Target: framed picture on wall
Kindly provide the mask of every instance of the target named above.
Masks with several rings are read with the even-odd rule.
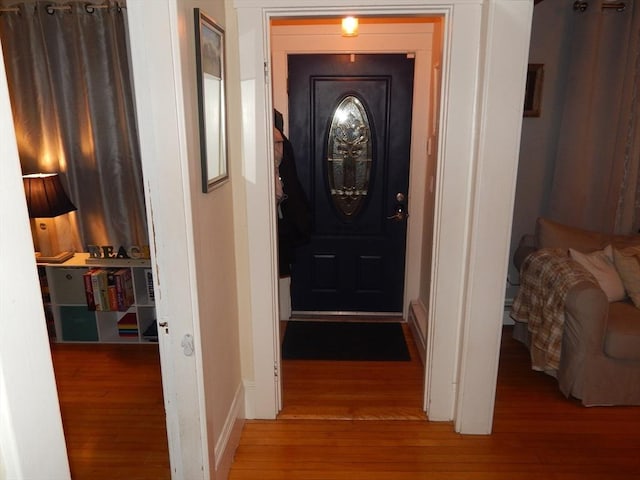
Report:
[[[198,102],[200,142],[202,177],[202,189],[205,194],[209,192],[228,178],[227,142],[226,135],[226,107],[225,84],[224,31],[218,24],[199,9],[194,8],[195,29],[196,71]]]
[[[544,72],[544,64],[529,64],[526,79],[526,86],[524,104],[524,117],[539,117],[541,113],[540,107],[541,103],[542,91]]]

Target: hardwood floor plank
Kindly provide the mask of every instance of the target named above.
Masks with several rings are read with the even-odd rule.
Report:
[[[531,370],[526,349],[511,338],[511,330],[507,327],[503,333],[496,399],[493,434],[488,436],[457,435],[451,423],[393,420],[306,420],[285,418],[274,421],[246,421],[229,480],[275,479],[298,480],[353,480],[359,479],[376,480],[435,479],[457,480],[640,480],[640,407],[583,407],[574,399],[566,399],[560,394],[553,378]],[[287,398],[309,403],[309,411],[315,408],[326,414],[328,407],[321,405],[322,401],[336,405],[348,405],[345,392],[340,392],[336,401],[330,394],[314,395],[309,386],[308,391],[292,394]],[[341,367],[328,364],[322,370],[312,372],[315,386],[330,391],[330,386],[323,386],[320,381],[342,373]],[[288,371],[297,378],[290,384],[302,389],[304,370],[294,368]],[[391,396],[381,394],[379,404],[383,405]],[[364,407],[351,404],[351,412]],[[379,378],[389,378],[377,370]],[[373,392],[384,390],[372,387]],[[296,410],[304,410],[302,403]]]
[[[283,408],[278,418],[283,419],[298,419],[383,420],[387,419],[406,420],[422,420],[426,418],[422,407],[423,399],[423,367],[407,324],[403,324],[403,329],[412,361],[383,362],[375,361],[338,361],[282,360],[283,396]],[[286,329],[286,322],[282,322],[282,330]]]
[[[640,480],[640,407],[583,407],[575,400],[562,397],[553,378],[530,370],[526,349],[511,339],[508,328],[503,335],[493,434],[489,436],[456,435],[450,422],[426,422],[420,408],[421,382],[412,383],[417,373],[400,373],[398,365],[356,365],[354,373],[330,361],[311,370],[312,384],[296,377],[306,372],[300,365],[286,371],[291,382],[289,416],[308,419],[286,418],[273,421],[247,421],[229,478],[233,480],[360,480],[443,480]],[[55,344],[52,349],[73,480],[127,479],[138,480],[170,478],[157,346],[110,346]],[[371,390],[371,396],[349,394],[353,385]],[[387,383],[376,387],[367,378],[367,371]],[[337,375],[341,378],[332,382],[340,388],[333,396],[326,385]],[[417,409],[421,419],[403,420],[403,411],[413,415]],[[332,410],[341,420],[327,419]],[[313,388],[323,389],[322,394],[314,394]],[[386,416],[400,420],[382,420]]]
[[[52,356],[72,477],[75,480],[125,479],[130,480],[161,480],[170,478],[170,472],[158,348],[157,344],[139,345],[126,345],[104,344],[97,345],[75,344],[52,344]]]

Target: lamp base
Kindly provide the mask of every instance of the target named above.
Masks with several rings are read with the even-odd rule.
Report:
[[[61,252],[55,255],[51,256],[42,256],[39,251],[35,253],[37,263],[62,263],[66,261],[74,256],[74,252]]]

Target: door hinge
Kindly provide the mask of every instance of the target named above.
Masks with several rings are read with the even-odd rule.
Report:
[[[279,374],[279,366],[277,362],[275,363],[274,364],[274,377],[278,378]]]
[[[265,83],[269,84],[269,66],[267,61],[266,60],[263,64],[264,66],[264,73]]]

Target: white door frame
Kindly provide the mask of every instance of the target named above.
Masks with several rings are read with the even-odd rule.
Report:
[[[264,152],[271,152],[272,105],[269,84],[270,76],[265,68],[269,61],[269,26],[271,17],[334,15],[441,15],[445,18],[440,140],[436,187],[435,227],[428,337],[427,410],[430,420],[455,420],[456,430],[465,433],[487,433],[491,431],[511,224],[522,115],[522,106],[533,4],[531,0],[451,0],[443,2],[424,0],[408,0],[391,5],[379,0],[370,0],[362,7],[343,0],[236,0],[241,57],[240,66],[243,113],[243,143],[251,272],[251,305],[253,316],[254,389],[247,400],[256,418],[275,418],[280,406],[280,386],[274,373],[279,357],[277,337],[273,327],[278,317],[275,221],[271,199],[273,176],[267,171],[272,159],[265,157]],[[269,233],[265,247],[265,233]]]
[[[412,110],[412,133],[411,137],[408,194],[410,215],[407,222],[406,258],[412,260],[405,263],[402,318],[407,319],[409,303],[419,297],[420,268],[422,261],[422,239],[425,201],[428,151],[425,136],[433,127],[428,123],[433,120],[430,114],[431,84],[432,80],[431,69],[433,61],[433,36],[437,34],[434,23],[430,22],[410,24],[392,23],[369,25],[366,30],[362,27],[359,37],[345,39],[341,37],[337,28],[332,25],[308,26],[280,26],[272,28],[271,71],[274,107],[283,113],[285,129],[288,124],[287,55],[298,53],[333,53],[374,54],[383,53],[412,54],[415,59],[415,73]]]

